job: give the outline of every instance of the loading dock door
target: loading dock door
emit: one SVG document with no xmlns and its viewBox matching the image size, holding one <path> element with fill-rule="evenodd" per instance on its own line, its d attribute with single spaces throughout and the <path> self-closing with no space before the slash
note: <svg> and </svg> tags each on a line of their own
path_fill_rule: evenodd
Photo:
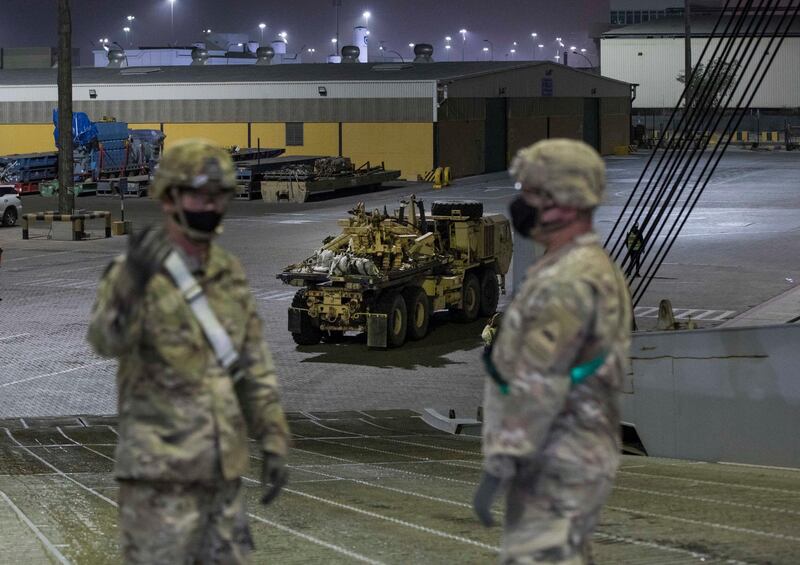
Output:
<svg viewBox="0 0 800 565">
<path fill-rule="evenodd" d="M 588 144 L 595 148 L 599 153 L 600 149 L 600 100 L 597 98 L 584 98 L 583 129 L 583 140 Z"/>
<path fill-rule="evenodd" d="M 485 140 L 484 151 L 486 173 L 504 171 L 507 167 L 507 98 L 487 98 L 486 103 Z"/>
</svg>

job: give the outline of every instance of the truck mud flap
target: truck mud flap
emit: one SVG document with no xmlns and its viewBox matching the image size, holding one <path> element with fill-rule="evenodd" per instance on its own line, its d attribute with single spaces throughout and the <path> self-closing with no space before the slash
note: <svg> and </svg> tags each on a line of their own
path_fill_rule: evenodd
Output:
<svg viewBox="0 0 800 565">
<path fill-rule="evenodd" d="M 288 331 L 292 333 L 303 333 L 304 330 L 308 330 L 312 323 L 311 317 L 308 314 L 308 310 L 294 307 L 290 307 L 288 310 Z"/>
<path fill-rule="evenodd" d="M 387 348 L 387 314 L 379 314 L 367 313 L 367 346 L 371 348 Z"/>
</svg>

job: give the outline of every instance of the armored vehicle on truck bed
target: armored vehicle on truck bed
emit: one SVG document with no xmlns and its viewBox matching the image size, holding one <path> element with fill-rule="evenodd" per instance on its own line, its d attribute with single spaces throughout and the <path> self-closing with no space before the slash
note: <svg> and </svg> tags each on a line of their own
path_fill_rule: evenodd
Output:
<svg viewBox="0 0 800 565">
<path fill-rule="evenodd" d="M 408 339 L 419 340 L 427 334 L 432 312 L 449 309 L 456 321 L 468 322 L 494 313 L 501 293 L 505 293 L 505 277 L 511 261 L 512 243 L 509 220 L 500 214 L 484 215 L 482 202 L 434 202 L 429 216 L 413 195 L 392 214 L 378 210 L 367 212 L 362 202 L 350 211 L 350 218 L 338 220 L 343 233 L 323 241 L 323 246 L 303 262 L 289 266 L 277 276 L 285 283 L 299 288 L 289 309 L 288 328 L 297 344 L 306 345 L 337 341 L 347 332 L 367 332 L 367 346 L 376 348 L 399 347 Z"/>
</svg>

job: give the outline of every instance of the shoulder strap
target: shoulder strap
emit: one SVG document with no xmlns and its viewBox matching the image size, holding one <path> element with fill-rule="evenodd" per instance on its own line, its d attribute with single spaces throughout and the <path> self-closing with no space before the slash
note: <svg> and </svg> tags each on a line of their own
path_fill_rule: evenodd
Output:
<svg viewBox="0 0 800 565">
<path fill-rule="evenodd" d="M 232 373 L 239 359 L 239 355 L 236 351 L 230 337 L 211 308 L 201 286 L 190 272 L 179 252 L 173 250 L 168 256 L 164 263 L 165 268 L 179 289 L 201 327 L 206 338 L 213 350 L 218 363 L 227 371 Z"/>
</svg>

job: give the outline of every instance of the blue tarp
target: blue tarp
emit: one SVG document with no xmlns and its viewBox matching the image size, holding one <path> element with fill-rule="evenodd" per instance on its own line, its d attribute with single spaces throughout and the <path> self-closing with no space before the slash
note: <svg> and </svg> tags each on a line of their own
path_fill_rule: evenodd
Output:
<svg viewBox="0 0 800 565">
<path fill-rule="evenodd" d="M 95 125 L 89 118 L 87 114 L 82 112 L 74 112 L 72 118 L 72 133 L 73 143 L 75 148 L 83 147 L 88 145 L 97 138 L 97 129 Z M 54 137 L 56 146 L 58 147 L 59 132 L 58 125 L 58 112 L 55 108 L 53 111 Z"/>
</svg>

